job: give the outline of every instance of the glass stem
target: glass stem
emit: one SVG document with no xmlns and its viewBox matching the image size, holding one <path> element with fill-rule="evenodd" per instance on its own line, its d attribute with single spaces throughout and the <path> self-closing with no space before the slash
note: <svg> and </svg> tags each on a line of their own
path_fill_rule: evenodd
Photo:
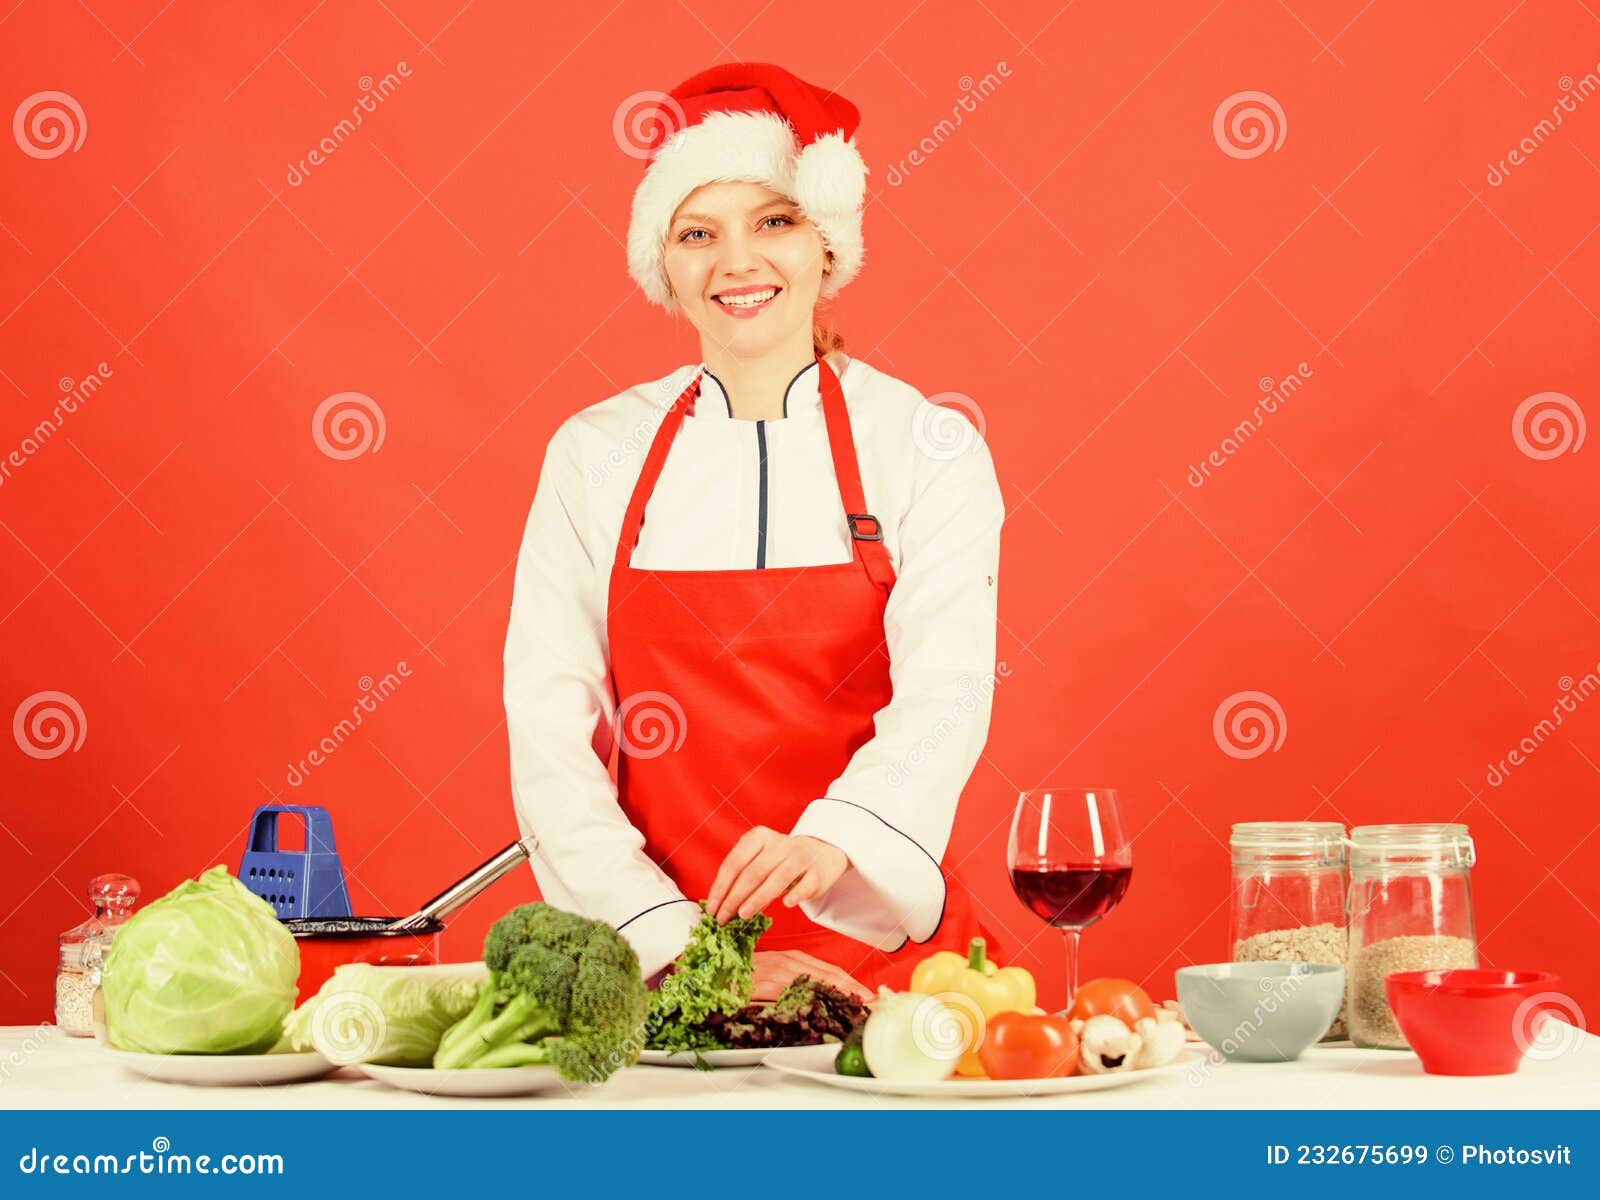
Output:
<svg viewBox="0 0 1600 1200">
<path fill-rule="evenodd" d="M 1063 1013 L 1071 1008 L 1078 989 L 1078 966 L 1081 932 L 1081 927 L 1066 927 L 1061 930 L 1064 939 L 1066 971 L 1066 1001 Z"/>
</svg>

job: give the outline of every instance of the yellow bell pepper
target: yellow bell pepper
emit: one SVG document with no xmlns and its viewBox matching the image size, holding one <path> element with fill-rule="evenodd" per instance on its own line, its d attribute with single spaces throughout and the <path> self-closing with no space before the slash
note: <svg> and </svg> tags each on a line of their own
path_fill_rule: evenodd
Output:
<svg viewBox="0 0 1600 1200">
<path fill-rule="evenodd" d="M 947 1005 L 970 1018 L 973 1006 L 981 1013 L 984 1022 L 999 1013 L 1009 1011 L 1032 1012 L 1036 1006 L 1036 986 L 1030 972 L 1020 967 L 1001 967 L 987 958 L 984 938 L 972 938 L 966 957 L 951 951 L 937 952 L 920 962 L 913 971 L 910 982 L 912 992 L 944 998 Z M 970 1019 L 962 1023 L 971 1026 L 966 1047 L 957 1065 L 957 1074 L 980 1077 L 985 1074 L 977 1053 L 982 1022 Z"/>
</svg>

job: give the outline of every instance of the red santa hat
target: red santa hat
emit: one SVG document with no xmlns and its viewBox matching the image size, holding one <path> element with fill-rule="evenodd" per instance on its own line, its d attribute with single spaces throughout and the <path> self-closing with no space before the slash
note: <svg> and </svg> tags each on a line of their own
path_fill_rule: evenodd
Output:
<svg viewBox="0 0 1600 1200">
<path fill-rule="evenodd" d="M 867 168 L 853 141 L 860 113 L 847 99 L 807 83 L 780 67 L 763 63 L 731 63 L 712 68 L 686 80 L 660 101 L 661 118 L 646 135 L 650 163 L 634 197 L 627 245 L 629 272 L 651 301 L 671 310 L 672 301 L 664 265 L 665 242 L 677 207 L 698 187 L 717 181 L 757 181 L 794 201 L 819 232 L 832 258 L 831 270 L 823 277 L 821 297 L 832 297 L 859 272 L 864 258 L 861 218 Z"/>
</svg>

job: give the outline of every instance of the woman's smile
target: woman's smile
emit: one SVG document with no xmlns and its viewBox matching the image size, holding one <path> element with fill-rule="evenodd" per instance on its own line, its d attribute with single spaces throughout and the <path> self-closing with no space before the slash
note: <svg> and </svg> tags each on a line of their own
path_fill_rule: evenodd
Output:
<svg viewBox="0 0 1600 1200">
<path fill-rule="evenodd" d="M 750 286 L 728 289 L 713 296 L 713 301 L 727 314 L 738 319 L 750 319 L 765 311 L 783 290 L 773 285 L 761 286 Z"/>
</svg>

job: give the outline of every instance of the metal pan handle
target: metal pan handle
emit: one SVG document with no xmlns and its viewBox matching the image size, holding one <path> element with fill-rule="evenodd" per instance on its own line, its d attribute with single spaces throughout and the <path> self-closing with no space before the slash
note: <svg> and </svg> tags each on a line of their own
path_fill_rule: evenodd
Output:
<svg viewBox="0 0 1600 1200">
<path fill-rule="evenodd" d="M 538 845 L 537 837 L 531 835 L 524 839 L 514 842 L 422 906 L 415 913 L 396 922 L 391 928 L 398 931 L 413 929 L 425 925 L 432 919 L 442 919 L 463 906 L 496 881 L 527 860 Z"/>
</svg>

